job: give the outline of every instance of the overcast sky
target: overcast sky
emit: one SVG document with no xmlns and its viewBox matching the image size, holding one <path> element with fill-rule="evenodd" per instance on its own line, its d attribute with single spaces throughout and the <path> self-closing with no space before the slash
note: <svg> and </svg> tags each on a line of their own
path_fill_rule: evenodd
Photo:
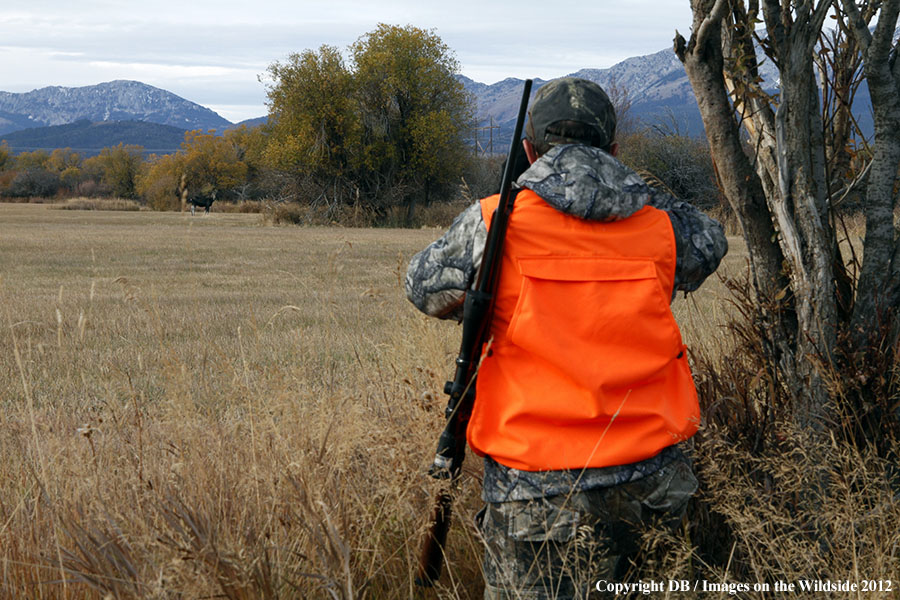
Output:
<svg viewBox="0 0 900 600">
<path fill-rule="evenodd" d="M 210 108 L 233 122 L 266 114 L 265 85 L 258 80 L 272 62 L 284 60 L 290 53 L 327 44 L 343 49 L 382 22 L 434 30 L 455 53 L 464 75 L 487 84 L 509 77 L 550 79 L 585 68 L 606 68 L 630 56 L 652 53 L 671 46 L 676 28 L 687 36 L 691 20 L 688 0 L 568 0 L 533 1 L 447 0 L 440 2 L 425 0 L 370 1 L 350 0 L 307 1 L 276 0 L 210 1 L 173 0 L 136 2 L 108 1 L 32 0 L 7 4 L 0 13 L 0 91 L 21 92 L 52 85 L 83 86 L 118 79 L 134 79 L 165 89 Z"/>
</svg>

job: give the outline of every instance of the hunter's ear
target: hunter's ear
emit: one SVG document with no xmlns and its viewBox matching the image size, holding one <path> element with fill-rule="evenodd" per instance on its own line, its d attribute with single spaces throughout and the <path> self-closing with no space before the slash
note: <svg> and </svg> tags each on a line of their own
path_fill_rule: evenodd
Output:
<svg viewBox="0 0 900 600">
<path fill-rule="evenodd" d="M 538 158 L 538 156 L 533 144 L 526 138 L 523 138 L 522 142 L 529 164 L 533 164 Z"/>
<path fill-rule="evenodd" d="M 618 143 L 613 143 L 612 145 L 611 143 L 609 150 L 609 154 L 614 157 L 616 157 L 618 152 L 619 147 Z"/>
</svg>

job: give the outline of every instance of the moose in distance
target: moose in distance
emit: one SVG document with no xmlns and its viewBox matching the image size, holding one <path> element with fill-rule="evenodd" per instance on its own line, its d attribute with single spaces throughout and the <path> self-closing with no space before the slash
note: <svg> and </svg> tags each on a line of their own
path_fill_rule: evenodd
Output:
<svg viewBox="0 0 900 600">
<path fill-rule="evenodd" d="M 210 214 L 210 209 L 216 198 L 218 190 L 213 186 L 209 184 L 205 184 L 198 189 L 191 189 L 187 182 L 187 175 L 182 175 L 180 184 L 178 187 L 178 194 L 182 203 L 182 211 L 189 203 L 192 217 L 194 215 L 197 208 L 203 208 L 206 214 Z"/>
<path fill-rule="evenodd" d="M 206 214 L 210 213 L 210 209 L 216 197 L 216 191 L 214 191 L 209 195 L 199 195 L 187 198 L 187 202 L 191 205 L 191 214 L 194 215 L 196 208 L 203 208 Z"/>
</svg>

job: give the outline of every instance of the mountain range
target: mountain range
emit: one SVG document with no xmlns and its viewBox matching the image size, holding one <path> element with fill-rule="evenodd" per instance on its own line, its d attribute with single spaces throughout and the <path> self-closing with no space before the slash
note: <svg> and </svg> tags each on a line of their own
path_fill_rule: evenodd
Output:
<svg viewBox="0 0 900 600">
<path fill-rule="evenodd" d="M 43 88 L 24 93 L 0 92 L 0 135 L 21 129 L 68 124 L 83 119 L 94 122 L 131 120 L 151 122 L 186 129 L 204 129 L 225 127 L 232 124 L 211 110 L 164 90 L 135 81 L 118 80 L 89 86 L 72 88 L 56 86 Z"/>
<path fill-rule="evenodd" d="M 671 125 L 679 128 L 680 132 L 692 135 L 702 135 L 703 129 L 698 107 L 683 67 L 673 50 L 667 49 L 652 54 L 629 58 L 609 68 L 603 69 L 586 68 L 569 74 L 596 82 L 607 90 L 613 87 L 626 91 L 631 103 L 631 116 L 648 124 L 663 120 L 675 120 Z M 522 88 L 523 80 L 510 78 L 491 85 L 486 85 L 461 76 L 464 87 L 475 96 L 477 104 L 477 116 L 482 127 L 490 126 L 492 116 L 494 125 L 499 126 L 500 141 L 507 142 L 513 127 Z M 532 94 L 547 81 L 535 79 Z"/>
<path fill-rule="evenodd" d="M 159 152 L 176 151 L 186 129 L 221 130 L 236 126 L 211 110 L 165 90 L 135 81 L 119 80 L 86 87 L 46 87 L 26 93 L 0 92 L 0 135 L 14 151 L 67 147 L 78 148 L 88 153 L 119 142 L 141 145 Z M 671 48 L 651 54 L 629 58 L 607 69 L 585 68 L 570 74 L 594 81 L 608 89 L 612 87 L 627 91 L 631 117 L 648 125 L 655 125 L 687 135 L 702 136 L 703 128 L 696 102 L 683 67 Z M 477 142 L 484 151 L 505 152 L 512 132 L 523 81 L 512 77 L 489 85 L 459 75 L 459 80 L 474 97 L 479 126 Z M 867 89 L 862 85 L 857 98 L 861 120 L 871 122 Z M 760 73 L 769 88 L 777 89 L 777 72 L 770 62 L 764 62 Z M 241 123 L 253 126 L 265 121 L 265 116 Z M 547 82 L 536 78 L 533 92 Z M 154 132 L 152 124 L 168 127 Z M 107 128 L 99 128 L 96 123 L 107 123 Z"/>
</svg>

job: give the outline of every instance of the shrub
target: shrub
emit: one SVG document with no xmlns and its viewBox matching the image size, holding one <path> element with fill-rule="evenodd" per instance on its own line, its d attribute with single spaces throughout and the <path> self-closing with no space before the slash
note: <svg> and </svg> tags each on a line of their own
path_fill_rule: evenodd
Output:
<svg viewBox="0 0 900 600">
<path fill-rule="evenodd" d="M 141 209 L 139 203 L 134 200 L 118 198 L 90 198 L 81 197 L 77 198 L 72 198 L 61 204 L 54 206 L 54 208 L 64 210 L 98 210 L 121 211 L 137 211 Z"/>
<path fill-rule="evenodd" d="M 74 189 L 75 196 L 92 198 L 103 197 L 107 197 L 112 194 L 112 190 L 110 186 L 93 179 L 88 179 L 77 184 Z"/>
<path fill-rule="evenodd" d="M 702 210 L 709 210 L 719 205 L 722 198 L 716 182 L 716 177 L 708 147 L 704 140 L 676 134 L 666 134 L 649 130 L 645 130 L 620 139 L 619 158 L 627 165 L 636 171 L 650 183 L 666 189 L 679 199 L 690 202 Z"/>
<path fill-rule="evenodd" d="M 682 544 L 683 560 L 699 567 L 696 579 L 718 580 L 726 576 L 735 581 L 788 581 L 806 578 L 812 573 L 828 573 L 832 579 L 852 578 L 854 570 L 876 574 L 875 580 L 897 569 L 893 557 L 900 539 L 894 524 L 900 516 L 894 465 L 900 448 L 900 417 L 896 410 L 898 371 L 887 345 L 863 364 L 853 364 L 853 357 L 835 356 L 834 364 L 821 366 L 822 375 L 837 389 L 840 402 L 830 435 L 818 438 L 796 425 L 790 393 L 780 381 L 765 351 L 767 326 L 746 274 L 739 279 L 726 279 L 733 311 L 725 326 L 734 345 L 724 349 L 711 343 L 693 349 L 693 368 L 704 422 L 693 442 L 695 467 L 703 492 L 692 501 L 688 529 Z M 865 405 L 856 399 L 865 396 L 852 386 L 878 386 L 867 395 L 878 399 Z M 799 591 L 790 597 L 806 597 Z"/>
<path fill-rule="evenodd" d="M 291 202 L 277 203 L 267 216 L 273 224 L 305 224 L 308 211 L 297 203 Z"/>
<path fill-rule="evenodd" d="M 29 168 L 18 172 L 4 192 L 4 195 L 15 197 L 50 197 L 56 194 L 60 186 L 60 182 L 59 175 L 41 168 Z"/>
<path fill-rule="evenodd" d="M 231 213 L 254 214 L 264 213 L 266 210 L 266 206 L 262 201 L 245 200 L 238 202 L 217 202 L 216 207 L 219 212 Z"/>
<path fill-rule="evenodd" d="M 506 157 L 501 155 L 493 156 L 480 156 L 469 162 L 462 176 L 462 182 L 461 193 L 472 201 L 497 193 L 499 188 Z M 525 155 L 520 153 L 520 157 Z"/>
</svg>

